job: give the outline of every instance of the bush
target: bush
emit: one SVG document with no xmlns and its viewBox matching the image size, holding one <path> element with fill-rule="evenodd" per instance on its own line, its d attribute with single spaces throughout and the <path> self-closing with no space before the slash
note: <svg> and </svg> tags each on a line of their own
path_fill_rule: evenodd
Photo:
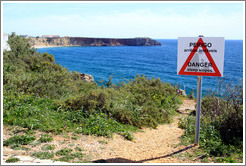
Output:
<svg viewBox="0 0 246 166">
<path fill-rule="evenodd" d="M 156 79 L 138 75 L 133 79 L 127 82 L 116 85 L 112 84 L 112 77 L 110 77 L 108 82 L 100 87 L 95 83 L 88 83 L 80 79 L 78 72 L 69 72 L 69 70 L 55 63 L 54 56 L 47 53 L 39 53 L 34 49 L 32 49 L 27 39 L 12 34 L 9 38 L 10 51 L 4 51 L 3 59 L 4 63 L 3 84 L 4 101 L 3 120 L 4 124 L 12 125 L 16 125 L 27 128 L 30 130 L 35 129 L 57 133 L 71 131 L 76 131 L 80 133 L 106 136 L 110 136 L 114 133 L 128 132 L 135 131 L 139 128 L 146 126 L 156 128 L 159 123 L 170 123 L 180 102 L 179 96 L 176 92 L 177 88 L 172 86 L 168 83 L 164 83 L 158 78 Z"/>
<path fill-rule="evenodd" d="M 219 87 L 217 93 L 215 92 L 208 94 L 202 101 L 202 114 L 207 117 L 206 121 L 207 120 L 211 122 L 214 122 L 215 124 L 216 129 L 220 132 L 222 138 L 225 143 L 233 144 L 234 138 L 238 139 L 243 140 L 243 91 L 242 86 L 229 84 L 228 85 L 222 82 L 221 82 Z M 223 94 L 223 96 L 220 95 Z M 223 89 L 221 88 L 224 87 Z"/>
<path fill-rule="evenodd" d="M 82 91 L 85 91 L 84 87 L 89 88 L 94 86 L 97 84 L 90 84 L 78 78 L 75 79 L 74 74 L 69 72 L 69 70 L 55 63 L 53 55 L 46 53 L 38 53 L 35 49 L 31 49 L 30 45 L 28 42 L 28 40 L 16 35 L 10 35 L 8 42 L 11 48 L 11 51 L 5 51 L 3 56 L 4 66 L 4 77 L 3 75 L 4 91 L 6 92 L 11 91 L 29 93 L 36 93 L 40 96 L 47 96 L 50 98 L 59 98 L 68 94 L 72 92 L 77 94 Z"/>
<path fill-rule="evenodd" d="M 149 79 L 144 76 L 137 76 L 135 79 L 130 81 L 126 84 L 122 84 L 122 86 L 118 86 L 111 84 L 110 88 L 99 88 L 91 91 L 86 94 L 78 96 L 69 97 L 58 104 L 63 108 L 70 111 L 73 110 L 81 110 L 89 115 L 98 113 L 99 114 L 102 112 L 122 123 L 127 124 L 133 125 L 139 127 L 148 126 L 156 128 L 159 123 L 170 123 L 177 107 L 181 103 L 179 97 L 176 92 L 176 88 L 167 83 L 163 83 L 158 79 Z"/>
<path fill-rule="evenodd" d="M 222 157 L 218 160 L 215 158 L 215 162 L 242 162 L 243 146 L 243 103 L 242 86 L 237 86 L 230 84 L 226 85 L 222 82 L 219 87 L 217 92 L 210 92 L 202 98 L 201 113 L 200 140 L 200 148 L 211 155 L 217 157 Z M 187 117 L 180 120 L 179 127 L 185 129 L 185 134 L 186 135 L 182 136 L 183 141 L 187 141 L 189 143 L 194 143 L 195 139 L 195 117 L 191 115 Z M 234 156 L 241 156 L 240 158 Z M 223 85 L 224 89 L 221 89 Z"/>
</svg>

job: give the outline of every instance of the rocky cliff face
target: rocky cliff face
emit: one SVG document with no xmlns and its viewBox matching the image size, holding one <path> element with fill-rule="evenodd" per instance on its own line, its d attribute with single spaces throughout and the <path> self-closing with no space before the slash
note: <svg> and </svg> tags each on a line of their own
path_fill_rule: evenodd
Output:
<svg viewBox="0 0 246 166">
<path fill-rule="evenodd" d="M 95 38 L 75 37 L 71 37 L 51 38 L 45 38 L 41 37 L 39 38 L 30 38 L 30 43 L 31 43 L 33 47 L 50 47 L 55 46 L 53 47 L 60 46 L 160 46 L 161 44 L 162 43 L 158 42 L 157 41 L 150 38 L 134 38 L 124 39 L 104 38 Z"/>
</svg>

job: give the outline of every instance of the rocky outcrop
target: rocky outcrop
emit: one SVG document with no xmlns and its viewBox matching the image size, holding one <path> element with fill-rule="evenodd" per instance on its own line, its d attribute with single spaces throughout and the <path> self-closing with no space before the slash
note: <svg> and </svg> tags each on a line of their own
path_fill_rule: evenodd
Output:
<svg viewBox="0 0 246 166">
<path fill-rule="evenodd" d="M 94 80 L 93 76 L 88 74 L 76 72 L 73 72 L 73 73 L 75 77 L 75 79 L 80 79 L 87 82 L 94 82 Z"/>
<path fill-rule="evenodd" d="M 88 74 L 81 73 L 79 74 L 80 78 L 81 79 L 87 82 L 94 82 L 94 80 L 93 76 Z"/>
<path fill-rule="evenodd" d="M 186 91 L 181 89 L 177 89 L 177 92 L 178 94 L 183 96 L 186 97 L 187 95 L 186 96 Z"/>
<path fill-rule="evenodd" d="M 162 44 L 161 43 L 157 41 L 150 38 L 127 38 L 123 39 L 107 38 L 95 38 L 75 37 L 61 37 L 57 38 L 41 37 L 37 37 L 35 38 L 30 38 L 30 42 L 33 47 L 48 47 L 67 46 L 159 46 Z"/>
</svg>

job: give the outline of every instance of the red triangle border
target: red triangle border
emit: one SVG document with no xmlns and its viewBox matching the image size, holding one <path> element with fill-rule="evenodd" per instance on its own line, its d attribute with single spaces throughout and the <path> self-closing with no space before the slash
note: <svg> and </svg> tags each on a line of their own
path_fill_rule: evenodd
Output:
<svg viewBox="0 0 246 166">
<path fill-rule="evenodd" d="M 221 77 L 221 74 L 217 67 L 217 65 L 215 64 L 213 59 L 211 55 L 208 51 L 204 51 L 206 50 L 207 50 L 207 49 L 202 39 L 203 38 L 199 38 L 199 41 L 198 39 L 197 43 L 193 49 L 191 53 L 188 57 L 184 64 L 180 70 L 178 74 L 181 75 L 186 75 L 203 76 L 217 76 Z M 209 62 L 213 64 L 212 68 L 214 69 L 215 73 L 198 72 L 189 72 L 185 71 L 185 70 L 188 65 L 188 64 L 191 60 L 197 51 L 197 50 L 199 46 L 202 46 L 202 48 L 206 55 L 209 61 Z"/>
</svg>

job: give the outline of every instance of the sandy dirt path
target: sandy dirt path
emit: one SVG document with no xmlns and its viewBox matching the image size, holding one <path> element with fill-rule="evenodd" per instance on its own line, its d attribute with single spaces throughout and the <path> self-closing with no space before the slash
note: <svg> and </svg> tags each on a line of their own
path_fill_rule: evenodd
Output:
<svg viewBox="0 0 246 166">
<path fill-rule="evenodd" d="M 143 132 L 139 132 L 134 134 L 134 141 L 128 141 L 122 138 L 121 136 L 117 135 L 114 136 L 113 140 L 106 140 L 109 142 L 104 147 L 102 152 L 98 154 L 98 159 L 104 159 L 105 161 L 110 163 L 115 162 L 125 162 L 125 163 L 129 162 L 152 163 L 189 163 L 194 161 L 187 161 L 186 158 L 177 158 L 172 155 L 180 151 L 184 150 L 182 153 L 186 151 L 185 150 L 186 146 L 177 146 L 180 142 L 180 138 L 184 133 L 183 129 L 178 128 L 178 122 L 180 117 L 184 115 L 189 111 L 195 110 L 195 102 L 192 100 L 184 100 L 182 104 L 179 109 L 179 112 L 184 112 L 185 114 L 180 114 L 175 117 L 173 123 L 169 124 L 160 125 L 155 129 L 151 129 L 149 128 L 143 129 Z"/>
</svg>

